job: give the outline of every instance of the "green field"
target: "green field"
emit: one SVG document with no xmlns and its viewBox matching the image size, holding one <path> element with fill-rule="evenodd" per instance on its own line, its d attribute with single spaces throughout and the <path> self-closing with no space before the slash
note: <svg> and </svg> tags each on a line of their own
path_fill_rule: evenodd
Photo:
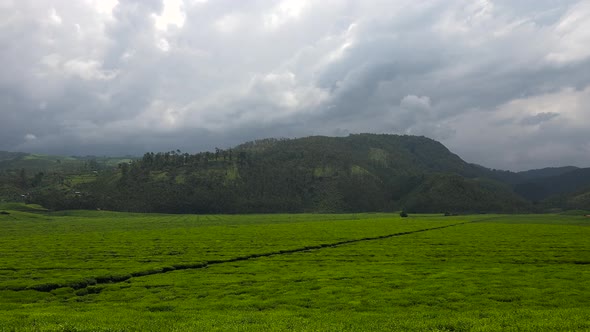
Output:
<svg viewBox="0 0 590 332">
<path fill-rule="evenodd" d="M 135 214 L 94 211 L 49 212 L 10 205 L 0 208 L 10 214 L 0 214 L 0 331 L 285 331 L 409 331 L 539 331 L 543 330 L 578 331 L 590 330 L 590 218 L 562 215 L 483 215 L 446 217 L 431 215 L 415 215 L 405 219 L 393 214 L 320 215 L 316 214 L 276 215 L 173 215 Z"/>
</svg>

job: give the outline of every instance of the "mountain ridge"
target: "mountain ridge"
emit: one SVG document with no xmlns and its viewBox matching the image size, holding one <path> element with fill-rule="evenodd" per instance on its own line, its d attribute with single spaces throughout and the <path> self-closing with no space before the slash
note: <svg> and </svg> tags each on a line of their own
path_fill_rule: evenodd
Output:
<svg viewBox="0 0 590 332">
<path fill-rule="evenodd" d="M 82 168 L 62 176 L 49 176 L 21 181 L 19 188 L 17 173 L 12 173 L 12 187 L 26 193 L 28 200 L 55 209 L 82 208 L 99 208 L 125 211 L 190 213 L 295 212 L 331 212 L 390 211 L 405 209 L 414 212 L 462 212 L 510 212 L 533 211 L 535 207 L 514 189 L 524 182 L 544 181 L 584 169 L 570 167 L 548 168 L 523 172 L 498 171 L 466 162 L 438 141 L 422 136 L 378 134 L 353 134 L 346 137 L 313 136 L 294 139 L 266 139 L 243 143 L 232 148 L 192 154 L 175 151 L 160 153 L 148 153 L 134 160 L 125 160 L 116 167 L 104 161 L 84 159 Z M 4 170 L 4 180 L 0 179 L 6 191 L 10 176 Z"/>
</svg>

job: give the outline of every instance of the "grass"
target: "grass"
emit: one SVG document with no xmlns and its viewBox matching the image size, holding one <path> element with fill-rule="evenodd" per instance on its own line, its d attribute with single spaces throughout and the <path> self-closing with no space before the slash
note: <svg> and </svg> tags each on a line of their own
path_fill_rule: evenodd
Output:
<svg viewBox="0 0 590 332">
<path fill-rule="evenodd" d="M 45 212 L 48 210 L 41 206 L 36 204 L 12 203 L 9 202 L 5 203 L 0 203 L 0 210 L 10 211 L 31 212 L 35 213 L 36 212 Z"/>
<path fill-rule="evenodd" d="M 198 264 L 203 262 L 305 247 L 352 239 L 377 236 L 429 227 L 455 223 L 455 220 L 441 219 L 400 222 L 397 218 L 385 215 L 358 216 L 334 215 L 274 215 L 220 216 L 154 215 L 80 211 L 40 214 L 14 211 L 11 215 L 1 217 L 7 222 L 0 222 L 0 250 L 3 254 L 0 263 L 0 289 L 19 289 L 49 284 L 67 284 L 103 276 L 121 276 L 183 264 Z M 366 218 L 361 226 L 356 218 Z"/>
<path fill-rule="evenodd" d="M 93 173 L 89 173 L 91 174 L 79 174 L 66 176 L 66 180 L 69 186 L 75 186 L 88 183 L 91 183 L 97 180 L 98 175 Z"/>
<path fill-rule="evenodd" d="M 25 169 L 29 175 L 36 172 L 45 172 L 43 173 L 57 172 L 69 174 L 73 173 L 78 174 L 87 167 L 87 163 L 92 160 L 97 162 L 100 166 L 104 167 L 115 168 L 121 163 L 130 163 L 133 159 L 126 157 L 82 157 L 60 156 L 37 154 L 29 154 L 21 156 L 13 156 L 5 160 L 1 168 L 8 170 L 16 170 Z"/>
<path fill-rule="evenodd" d="M 75 161 L 76 159 L 71 157 L 61 156 L 56 156 L 40 154 L 31 154 L 21 158 L 24 160 L 38 160 L 55 161 L 59 161 L 57 160 L 64 161 Z"/>
<path fill-rule="evenodd" d="M 56 156 L 52 156 L 35 154 L 31 154 L 18 159 L 13 160 L 6 164 L 4 168 L 17 170 L 22 168 L 27 170 L 29 173 L 34 172 L 43 172 L 47 173 L 48 170 L 55 171 L 59 170 L 68 171 L 76 170 L 84 165 L 84 161 L 70 157 Z"/>
<path fill-rule="evenodd" d="M 482 216 L 445 217 L 424 215 L 402 219 L 389 214 L 320 215 L 172 216 L 79 211 L 57 213 L 10 211 L 11 215 L 0 215 L 0 300 L 0 331 L 229 331 L 285 331 L 376 331 L 380 330 L 419 331 L 528 331 L 551 330 L 569 331 L 590 329 L 590 269 L 590 220 L 584 217 L 560 215 Z M 199 269 L 175 270 L 80 288 L 64 287 L 42 292 L 29 289 L 14 291 L 9 287 L 68 282 L 105 275 L 122 275 L 180 264 L 217 261 L 275 251 L 272 256 L 211 264 Z M 432 228 L 438 229 L 377 239 L 382 236 Z M 289 253 L 294 249 L 313 246 L 317 249 Z"/>
</svg>

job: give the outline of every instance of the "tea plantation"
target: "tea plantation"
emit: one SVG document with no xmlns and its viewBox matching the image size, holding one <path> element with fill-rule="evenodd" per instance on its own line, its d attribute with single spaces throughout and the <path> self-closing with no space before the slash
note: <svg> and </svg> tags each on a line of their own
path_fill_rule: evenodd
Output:
<svg viewBox="0 0 590 332">
<path fill-rule="evenodd" d="M 391 214 L 319 215 L 315 214 L 277 215 L 173 215 L 135 214 L 94 211 L 47 212 L 33 207 L 2 206 L 0 217 L 0 331 L 380 331 L 384 330 L 405 331 L 575 331 L 590 330 L 590 217 L 562 215 L 478 215 L 468 216 L 412 215 L 407 219 Z"/>
</svg>

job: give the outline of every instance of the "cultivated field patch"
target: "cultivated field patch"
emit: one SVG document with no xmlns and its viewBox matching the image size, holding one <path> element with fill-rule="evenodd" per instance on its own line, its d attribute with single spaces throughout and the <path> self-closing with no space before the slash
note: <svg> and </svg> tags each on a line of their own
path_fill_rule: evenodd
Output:
<svg viewBox="0 0 590 332">
<path fill-rule="evenodd" d="M 47 269 L 44 277 L 28 256 L 38 252 L 31 249 L 14 254 L 12 261 L 26 269 L 12 271 L 15 280 L 5 277 L 4 285 L 17 282 L 24 284 L 50 280 L 71 280 L 96 273 L 113 274 L 146 267 L 140 260 L 157 260 L 153 266 L 172 266 L 175 262 L 221 260 L 262 252 L 277 251 L 276 255 L 212 264 L 200 269 L 176 270 L 81 288 L 64 287 L 45 292 L 32 290 L 0 291 L 0 331 L 24 330 L 87 331 L 238 330 L 243 331 L 273 330 L 340 331 L 391 330 L 408 331 L 589 330 L 590 258 L 590 222 L 581 216 L 479 216 L 445 217 L 421 216 L 405 219 L 385 214 L 337 215 L 181 216 L 73 212 L 31 216 L 15 212 L 8 216 L 1 216 L 3 245 L 10 241 L 28 243 L 27 231 L 48 243 L 60 236 L 106 233 L 105 243 L 116 249 L 101 248 L 98 241 L 85 248 L 84 241 L 62 243 L 75 255 L 63 256 L 62 270 Z M 67 265 L 100 264 L 100 268 L 91 271 L 81 269 L 68 272 Z M 330 243 L 341 243 L 299 252 L 280 252 L 292 249 Z M 168 244 L 157 248 L 183 252 L 178 255 L 164 255 L 153 249 L 162 241 Z M 84 252 L 96 255 L 91 263 L 82 259 Z M 108 249 L 125 257 L 103 255 Z M 59 246 L 46 244 L 45 248 L 56 251 Z M 22 229 L 10 228 L 21 222 Z M 419 233 L 415 230 L 437 228 Z M 153 241 L 157 233 L 161 241 Z M 18 221 L 8 219 L 17 215 Z"/>
</svg>

